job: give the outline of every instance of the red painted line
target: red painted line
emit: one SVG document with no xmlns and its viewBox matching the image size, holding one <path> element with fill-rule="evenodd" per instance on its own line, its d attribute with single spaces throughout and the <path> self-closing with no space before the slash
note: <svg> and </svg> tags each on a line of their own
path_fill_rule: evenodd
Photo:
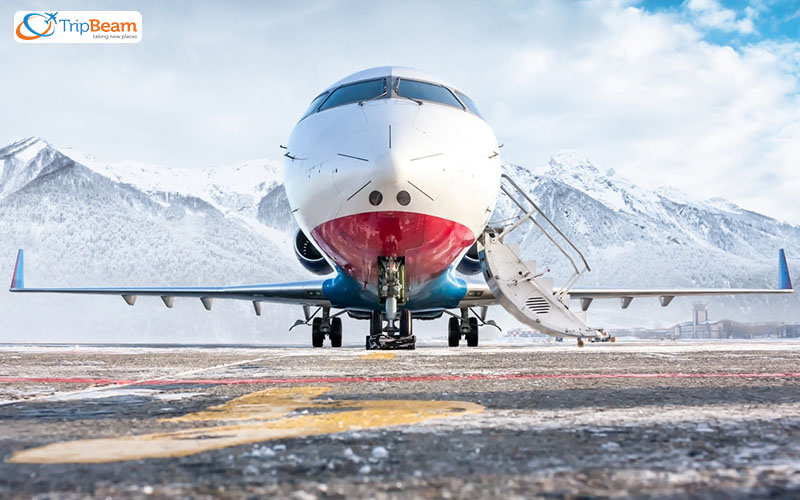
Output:
<svg viewBox="0 0 800 500">
<path fill-rule="evenodd" d="M 410 382 L 453 381 L 510 380 L 553 379 L 617 379 L 662 378 L 671 379 L 684 378 L 688 379 L 707 378 L 800 378 L 800 372 L 756 373 L 718 372 L 716 373 L 600 373 L 578 374 L 488 374 L 464 375 L 443 375 L 354 377 L 300 377 L 278 378 L 254 378 L 184 379 L 168 379 L 146 380 L 89 378 L 29 377 L 0 377 L 0 383 L 52 383 L 110 385 L 166 385 L 179 384 L 202 385 L 283 384 L 319 384 Z"/>
<path fill-rule="evenodd" d="M 56 383 L 79 384 L 115 385 L 122 384 L 134 384 L 140 382 L 133 379 L 129 380 L 119 379 L 87 378 L 70 378 L 48 377 L 0 377 L 0 383 Z"/>
</svg>

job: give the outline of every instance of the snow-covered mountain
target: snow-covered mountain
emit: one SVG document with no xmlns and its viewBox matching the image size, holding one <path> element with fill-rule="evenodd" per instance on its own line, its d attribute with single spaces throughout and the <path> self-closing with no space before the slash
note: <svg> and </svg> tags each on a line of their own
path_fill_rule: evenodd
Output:
<svg viewBox="0 0 800 500">
<path fill-rule="evenodd" d="M 76 153 L 65 154 L 41 139 L 29 138 L 0 149 L 0 255 L 10 271 L 17 248 L 26 248 L 26 284 L 47 286 L 116 285 L 182 285 L 256 283 L 293 280 L 307 275 L 292 256 L 289 235 L 257 221 L 259 202 L 277 188 L 279 170 L 273 162 L 255 162 L 203 171 L 189 171 L 128 164 L 103 165 L 87 160 L 75 161 Z M 265 320 L 255 321 L 251 304 L 219 301 L 212 313 L 197 318 L 205 312 L 196 301 L 177 301 L 174 312 L 158 307 L 157 301 L 140 300 L 134 308 L 119 308 L 116 300 L 55 296 L 23 296 L 4 293 L 0 313 L 10 324 L 26 326 L 5 331 L 0 340 L 59 337 L 53 328 L 63 328 L 72 332 L 101 331 L 111 324 L 116 335 L 131 340 L 150 341 L 163 338 L 165 332 L 184 332 L 169 338 L 193 342 L 235 338 L 248 341 L 263 340 Z M 298 312 L 268 307 L 267 313 L 288 323 Z"/>
<path fill-rule="evenodd" d="M 292 255 L 291 238 L 295 229 L 277 161 L 259 160 L 202 170 L 172 168 L 132 162 L 110 163 L 71 149 L 59 149 L 36 137 L 13 142 L 0 150 L 0 253 L 10 275 L 16 248 L 26 248 L 26 281 L 28 285 L 179 285 L 253 283 L 309 278 Z M 593 269 L 578 286 L 776 286 L 777 248 L 785 248 L 789 256 L 800 256 L 800 229 L 720 200 L 697 201 L 673 189 L 650 191 L 635 186 L 610 170 L 603 172 L 575 153 L 558 153 L 546 166 L 533 170 L 506 164 L 506 172 L 517 181 L 586 254 Z M 0 340 L 56 340 L 75 335 L 81 340 L 108 340 L 86 336 L 113 330 L 114 340 L 203 342 L 207 341 L 272 342 L 289 340 L 282 333 L 299 311 L 281 306 L 266 308 L 266 318 L 254 318 L 250 304 L 219 300 L 209 314 L 195 301 L 177 301 L 174 311 L 165 309 L 158 300 L 141 300 L 131 309 L 116 297 L 16 296 L 5 292 L 0 299 L 0 313 L 12 327 L 0 336 Z M 739 319 L 798 319 L 797 298 L 720 299 L 709 306 L 712 317 L 730 316 Z M 609 324 L 634 325 L 668 324 L 688 317 L 688 306 L 678 303 L 664 310 L 642 299 L 622 315 L 597 303 L 589 312 Z M 527 258 L 551 268 L 556 279 L 565 271 L 559 258 L 536 230 L 528 229 L 518 235 Z M 509 200 L 501 198 L 494 218 L 512 213 Z M 362 323 L 355 323 L 352 339 L 360 339 Z M 306 331 L 293 337 L 304 344 Z M 799 268 L 795 259 L 789 267 Z"/>
<path fill-rule="evenodd" d="M 653 191 L 640 188 L 610 170 L 602 171 L 576 153 L 564 152 L 553 156 L 548 165 L 532 170 L 514 165 L 506 165 L 506 173 L 528 192 L 541 208 L 586 256 L 592 270 L 581 278 L 577 287 L 755 287 L 771 288 L 777 286 L 777 250 L 784 247 L 791 258 L 789 268 L 800 269 L 800 228 L 742 208 L 723 199 L 695 200 L 675 188 L 663 188 Z M 798 297 L 707 298 L 713 319 L 728 317 L 741 320 L 800 320 Z M 592 306 L 590 318 L 608 317 L 608 310 L 599 315 L 596 310 L 606 304 L 613 304 L 611 324 L 624 324 L 632 321 L 663 325 L 688 318 L 688 299 L 677 299 L 670 308 L 660 309 L 656 301 L 634 300 L 635 306 L 620 315 L 615 301 L 601 301 Z M 530 225 L 515 238 L 520 242 L 524 258 L 539 261 L 539 268 L 550 267 L 556 280 L 569 274 L 565 260 L 537 229 Z M 498 220 L 515 212 L 509 199 L 501 196 L 493 218 Z"/>
</svg>

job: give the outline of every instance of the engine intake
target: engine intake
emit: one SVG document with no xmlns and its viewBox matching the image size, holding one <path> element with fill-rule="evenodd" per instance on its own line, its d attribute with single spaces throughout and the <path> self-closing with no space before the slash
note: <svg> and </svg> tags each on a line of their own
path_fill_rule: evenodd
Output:
<svg viewBox="0 0 800 500">
<path fill-rule="evenodd" d="M 478 252 L 477 241 L 470 248 L 457 266 L 457 271 L 466 275 L 475 275 L 481 272 L 481 265 Z"/>
<path fill-rule="evenodd" d="M 326 275 L 332 273 L 334 270 L 317 249 L 311 242 L 309 238 L 298 228 L 294 240 L 294 250 L 297 257 L 302 266 L 309 271 L 317 275 Z"/>
</svg>

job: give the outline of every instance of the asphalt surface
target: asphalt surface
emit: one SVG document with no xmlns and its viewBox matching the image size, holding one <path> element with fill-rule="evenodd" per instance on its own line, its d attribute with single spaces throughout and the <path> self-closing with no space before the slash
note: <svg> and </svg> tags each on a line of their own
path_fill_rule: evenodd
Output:
<svg viewBox="0 0 800 500">
<path fill-rule="evenodd" d="M 0 346 L 0 498 L 168 497 L 393 498 L 681 498 L 800 497 L 800 341 L 678 342 L 621 342 L 616 344 L 507 346 L 460 348 L 423 347 L 411 352 L 377 353 L 358 349 L 78 346 Z"/>
</svg>

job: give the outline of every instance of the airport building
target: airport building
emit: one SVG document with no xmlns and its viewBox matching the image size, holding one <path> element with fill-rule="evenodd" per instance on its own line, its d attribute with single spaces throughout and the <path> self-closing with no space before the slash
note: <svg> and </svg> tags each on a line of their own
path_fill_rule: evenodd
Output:
<svg viewBox="0 0 800 500">
<path fill-rule="evenodd" d="M 707 303 L 695 302 L 692 306 L 692 319 L 675 325 L 671 328 L 659 329 L 636 328 L 630 329 L 613 329 L 609 332 L 617 337 L 630 336 L 642 338 L 679 339 L 727 339 L 780 338 L 800 338 L 800 323 L 789 324 L 778 322 L 752 323 L 744 323 L 726 319 L 714 321 L 709 321 Z"/>
<path fill-rule="evenodd" d="M 730 320 L 709 321 L 708 316 L 707 303 L 695 302 L 692 306 L 692 320 L 675 325 L 672 329 L 674 338 L 711 339 L 736 338 L 744 339 L 749 338 L 767 338 L 800 337 L 800 324 L 787 324 L 779 322 L 751 323 L 742 323 Z"/>
</svg>

